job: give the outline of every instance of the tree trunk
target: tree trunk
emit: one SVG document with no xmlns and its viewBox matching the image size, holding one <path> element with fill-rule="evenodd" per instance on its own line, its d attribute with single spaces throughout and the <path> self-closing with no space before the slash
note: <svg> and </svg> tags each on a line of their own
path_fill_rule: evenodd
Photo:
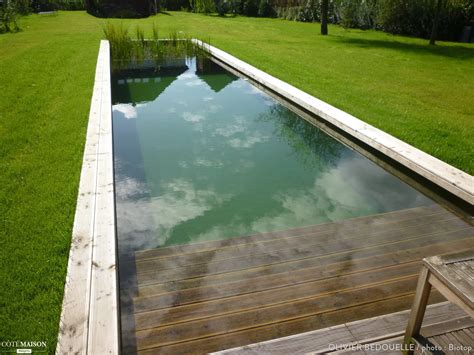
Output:
<svg viewBox="0 0 474 355">
<path fill-rule="evenodd" d="M 94 14 L 94 8 L 92 0 L 85 0 L 84 5 L 85 3 L 85 10 L 90 14 Z"/>
<path fill-rule="evenodd" d="M 323 35 L 327 35 L 328 33 L 328 28 L 327 24 L 328 20 L 328 0 L 322 0 L 321 3 L 321 34 Z"/>
<path fill-rule="evenodd" d="M 429 44 L 431 45 L 435 45 L 438 33 L 439 20 L 441 11 L 442 4 L 442 0 L 437 0 L 436 10 L 435 15 L 433 21 L 433 25 Z"/>
</svg>

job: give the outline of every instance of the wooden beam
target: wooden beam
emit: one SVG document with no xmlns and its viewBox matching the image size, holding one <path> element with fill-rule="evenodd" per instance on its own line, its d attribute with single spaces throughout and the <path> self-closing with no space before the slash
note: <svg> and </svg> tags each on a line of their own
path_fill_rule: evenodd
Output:
<svg viewBox="0 0 474 355">
<path fill-rule="evenodd" d="M 113 172 L 111 92 L 110 79 L 110 53 L 109 42 L 102 40 L 100 45 L 85 148 L 70 252 L 56 354 L 120 354 L 119 339 L 116 257 L 116 247 Z"/>
<path fill-rule="evenodd" d="M 423 267 L 419 277 L 417 286 L 416 291 L 415 299 L 413 304 L 404 339 L 404 344 L 410 344 L 413 337 L 419 334 L 421 326 L 430 294 L 431 286 L 429 282 L 428 283 L 430 273 L 427 268 Z"/>
</svg>

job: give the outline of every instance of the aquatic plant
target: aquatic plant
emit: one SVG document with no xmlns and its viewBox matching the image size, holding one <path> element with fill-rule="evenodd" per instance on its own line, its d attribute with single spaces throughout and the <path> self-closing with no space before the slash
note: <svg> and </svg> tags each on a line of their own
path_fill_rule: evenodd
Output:
<svg viewBox="0 0 474 355">
<path fill-rule="evenodd" d="M 131 37 L 128 32 L 128 29 L 123 26 L 123 24 L 115 25 L 107 23 L 103 29 L 105 37 L 110 43 L 113 55 L 112 57 L 113 59 L 124 58 L 131 58 L 133 52 L 134 44 Z"/>
<path fill-rule="evenodd" d="M 158 30 L 155 24 L 153 24 L 152 31 L 152 37 L 147 39 L 143 30 L 138 25 L 135 29 L 135 34 L 131 35 L 129 30 L 122 25 L 124 24 L 116 25 L 107 23 L 103 30 L 106 38 L 110 42 L 113 65 L 113 69 L 125 69 L 123 68 L 138 66 L 146 61 L 149 63 L 154 62 L 157 70 L 165 59 L 173 58 L 192 57 L 197 55 L 202 56 L 206 56 L 208 52 L 207 45 L 195 41 L 192 37 L 182 32 L 172 32 L 165 39 L 160 39 Z"/>
</svg>

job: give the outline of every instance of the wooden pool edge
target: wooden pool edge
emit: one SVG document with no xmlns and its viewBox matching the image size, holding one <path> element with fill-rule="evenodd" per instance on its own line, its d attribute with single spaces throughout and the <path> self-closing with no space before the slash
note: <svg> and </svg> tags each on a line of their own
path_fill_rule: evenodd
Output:
<svg viewBox="0 0 474 355">
<path fill-rule="evenodd" d="M 60 322 L 56 354 L 70 353 L 87 354 L 118 354 L 120 350 L 120 337 L 117 277 L 117 266 L 115 208 L 113 162 L 111 86 L 110 71 L 110 47 L 108 41 L 102 39 L 100 43 L 84 153 L 67 272 Z"/>
<path fill-rule="evenodd" d="M 459 200 L 466 208 L 471 216 L 474 203 L 474 177 L 410 145 L 381 130 L 376 128 L 349 114 L 325 102 L 314 97 L 299 89 L 254 67 L 222 50 L 196 39 L 192 39 L 196 44 L 206 49 L 211 56 L 233 68 L 247 77 L 318 117 L 350 136 L 404 167 L 409 171 L 425 179 L 441 190 Z"/>
</svg>

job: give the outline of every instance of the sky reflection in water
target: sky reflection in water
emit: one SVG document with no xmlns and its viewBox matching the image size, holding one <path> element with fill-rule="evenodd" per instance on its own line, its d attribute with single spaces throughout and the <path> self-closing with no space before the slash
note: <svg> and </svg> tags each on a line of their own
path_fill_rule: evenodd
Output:
<svg viewBox="0 0 474 355">
<path fill-rule="evenodd" d="M 341 144 L 305 121 L 244 80 L 238 78 L 203 60 L 192 59 L 178 63 L 172 68 L 164 69 L 160 76 L 149 72 L 124 73 L 113 78 L 114 107 L 113 111 L 117 212 L 117 220 L 121 253 L 160 246 L 208 240 L 297 227 L 431 204 L 430 200 L 365 158 Z"/>
</svg>

